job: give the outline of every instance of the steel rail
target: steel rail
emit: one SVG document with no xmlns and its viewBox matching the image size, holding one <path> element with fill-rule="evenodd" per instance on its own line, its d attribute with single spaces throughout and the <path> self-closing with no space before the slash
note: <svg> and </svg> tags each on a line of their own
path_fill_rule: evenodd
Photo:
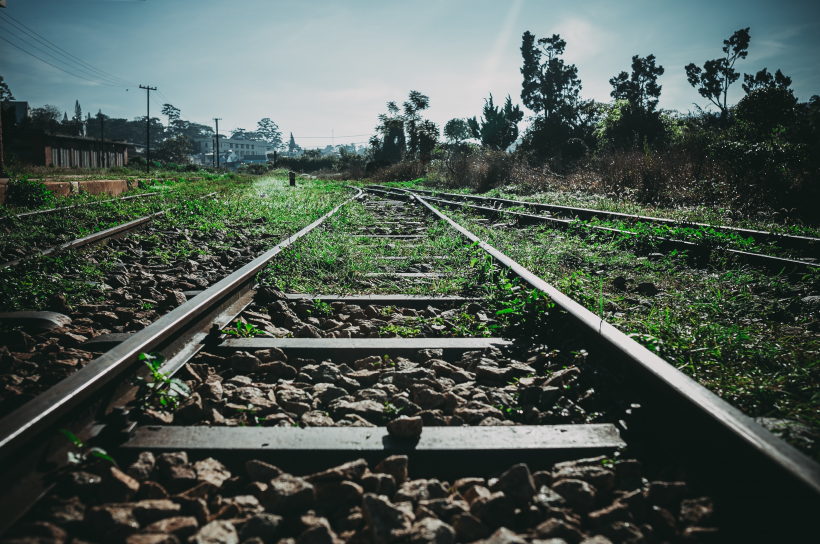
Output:
<svg viewBox="0 0 820 544">
<path fill-rule="evenodd" d="M 139 354 L 149 352 L 161 352 L 166 358 L 165 370 L 173 358 L 186 358 L 202 348 L 192 348 L 191 344 L 205 339 L 214 319 L 227 315 L 229 320 L 250 301 L 256 276 L 271 260 L 289 246 L 312 231 L 348 203 L 362 195 L 360 191 L 274 247 L 137 333 L 0 420 L 0 509 L 4 514 L 0 519 L 0 535 L 46 491 L 55 469 L 65 464 L 66 439 L 59 440 L 59 428 L 74 425 L 85 434 L 84 439 L 105 427 L 100 421 L 117 416 L 115 409 L 133 398 L 134 388 L 122 380 L 140 370 Z"/>
<path fill-rule="evenodd" d="M 777 519 L 777 527 L 799 532 L 816 523 L 815 515 L 820 509 L 820 465 L 772 434 L 753 420 L 640 344 L 510 258 L 480 239 L 417 195 L 411 195 L 421 204 L 534 288 L 548 295 L 601 350 L 605 361 L 622 365 L 631 376 L 631 388 L 642 400 L 641 419 L 653 437 L 686 466 L 697 468 L 696 477 L 707 478 L 704 483 L 727 501 L 720 505 L 728 515 L 748 521 L 764 515 L 769 520 Z"/>
<path fill-rule="evenodd" d="M 507 207 L 518 206 L 523 206 L 545 211 L 556 212 L 573 218 L 577 217 L 587 220 L 591 218 L 618 219 L 628 222 L 644 222 L 676 227 L 680 226 L 685 227 L 691 226 L 709 228 L 730 233 L 734 233 L 745 238 L 750 237 L 758 241 L 769 243 L 776 243 L 785 248 L 820 250 L 820 238 L 775 233 L 751 229 L 747 229 L 722 225 L 714 225 L 703 223 L 682 221 L 670 219 L 591 209 L 490 197 L 452 193 L 438 192 L 416 189 L 402 189 L 407 191 L 433 196 L 437 195 L 481 202 L 494 202 Z M 374 187 L 388 187 L 378 185 Z"/>
<path fill-rule="evenodd" d="M 7 216 L 4 218 L 9 218 L 13 217 L 17 219 L 37 215 L 51 213 L 82 207 L 103 204 L 113 202 L 118 202 L 128 200 L 144 198 L 150 196 L 160 195 L 160 192 L 152 192 L 139 195 L 111 199 L 102 201 L 98 201 L 72 205 L 68 206 L 28 212 Z"/>
<path fill-rule="evenodd" d="M 140 228 L 155 218 L 165 214 L 173 208 L 169 208 L 123 224 L 100 231 L 84 237 L 80 238 L 27 255 L 18 259 L 0 264 L 0 268 L 5 268 L 16 266 L 25 260 L 49 255 L 56 252 L 97 244 L 111 238 L 118 238 L 132 231 Z M 201 200 L 216 195 L 216 191 L 197 198 Z"/>
<path fill-rule="evenodd" d="M 803 273 L 813 270 L 820 269 L 820 264 L 757 253 L 749 252 L 728 248 L 720 248 L 720 250 L 732 256 L 743 263 L 777 272 L 785 270 Z M 462 202 L 456 202 L 429 196 L 428 200 L 440 203 L 449 207 L 464 207 L 486 214 L 496 214 L 503 213 L 515 218 L 521 224 L 545 223 L 557 228 L 568 229 L 573 225 L 573 220 L 563 219 L 529 214 L 513 211 L 479 206 Z M 650 240 L 657 242 L 661 251 L 688 251 L 695 255 L 705 247 L 692 242 L 649 236 Z M 608 234 L 632 237 L 639 236 L 635 232 L 619 229 L 594 225 L 584 225 L 590 229 Z"/>
</svg>

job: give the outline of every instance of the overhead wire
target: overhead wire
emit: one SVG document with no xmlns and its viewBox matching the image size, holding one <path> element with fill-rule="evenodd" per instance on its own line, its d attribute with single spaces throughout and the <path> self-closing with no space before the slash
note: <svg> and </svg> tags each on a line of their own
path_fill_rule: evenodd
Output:
<svg viewBox="0 0 820 544">
<path fill-rule="evenodd" d="M 20 47 L 12 42 L 1 36 L 0 35 L 0 39 L 1 39 L 16 48 L 44 63 L 55 68 L 73 76 L 88 81 L 102 85 L 116 87 L 125 87 L 121 85 L 115 85 L 98 81 L 99 80 L 92 80 L 69 71 L 64 69 L 38 57 L 30 52 Z"/>
<path fill-rule="evenodd" d="M 20 25 L 20 27 L 10 21 L 4 21 L 13 26 L 52 50 L 72 60 L 75 64 L 79 63 L 100 74 L 94 77 L 100 77 L 100 75 L 113 82 L 120 82 L 130 86 L 135 86 L 138 84 L 116 76 L 97 68 L 73 55 L 72 55 L 33 30 L 4 11 L 0 11 L 1 14 Z"/>
</svg>

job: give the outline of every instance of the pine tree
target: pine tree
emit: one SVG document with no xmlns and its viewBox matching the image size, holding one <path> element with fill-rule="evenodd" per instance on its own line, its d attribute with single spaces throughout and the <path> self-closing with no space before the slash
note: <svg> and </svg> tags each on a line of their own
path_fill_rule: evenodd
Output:
<svg viewBox="0 0 820 544">
<path fill-rule="evenodd" d="M 288 145 L 288 152 L 291 153 L 301 150 L 300 146 L 297 145 L 294 138 L 292 133 L 290 133 L 290 137 Z"/>
<path fill-rule="evenodd" d="M 81 121 L 82 119 L 82 109 L 77 99 L 75 102 L 75 110 L 74 117 L 77 121 Z"/>
</svg>

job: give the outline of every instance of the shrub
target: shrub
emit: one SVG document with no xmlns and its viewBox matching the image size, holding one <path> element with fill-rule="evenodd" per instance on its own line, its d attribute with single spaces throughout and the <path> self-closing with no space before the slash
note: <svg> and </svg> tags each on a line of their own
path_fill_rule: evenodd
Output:
<svg viewBox="0 0 820 544">
<path fill-rule="evenodd" d="M 24 176 L 17 180 L 13 179 L 9 180 L 6 191 L 5 198 L 6 203 L 19 207 L 36 208 L 43 206 L 53 201 L 54 197 L 42 182 L 28 179 L 28 176 Z"/>
<path fill-rule="evenodd" d="M 298 157 L 277 157 L 276 166 L 280 168 L 286 168 L 293 171 L 303 173 L 313 172 L 325 169 L 333 169 L 336 165 L 339 158 L 334 155 L 330 155 L 314 157 L 302 155 Z"/>
</svg>

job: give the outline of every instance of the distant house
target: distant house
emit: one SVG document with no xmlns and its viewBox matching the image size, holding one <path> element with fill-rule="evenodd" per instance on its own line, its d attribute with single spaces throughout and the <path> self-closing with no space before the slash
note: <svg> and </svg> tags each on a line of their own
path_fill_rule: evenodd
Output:
<svg viewBox="0 0 820 544">
<path fill-rule="evenodd" d="M 52 166 L 86 168 L 121 166 L 126 166 L 128 162 L 128 144 L 124 141 L 102 141 L 93 138 L 81 136 L 72 136 L 41 131 L 28 131 L 18 136 L 11 142 L 11 146 L 22 162 L 38 166 Z"/>
<path fill-rule="evenodd" d="M 219 152 L 221 153 L 229 151 L 235 153 L 240 161 L 246 156 L 263 155 L 268 151 L 270 146 L 265 141 L 251 140 L 239 140 L 224 138 L 219 138 Z M 194 145 L 194 153 L 202 155 L 205 154 L 213 154 L 215 142 L 215 138 L 209 138 L 207 139 L 196 139 Z M 203 157 L 202 162 L 207 162 L 207 158 Z"/>
<path fill-rule="evenodd" d="M 246 164 L 265 163 L 268 159 L 267 154 L 261 154 L 257 155 L 246 155 L 240 159 L 241 164 Z"/>
</svg>

